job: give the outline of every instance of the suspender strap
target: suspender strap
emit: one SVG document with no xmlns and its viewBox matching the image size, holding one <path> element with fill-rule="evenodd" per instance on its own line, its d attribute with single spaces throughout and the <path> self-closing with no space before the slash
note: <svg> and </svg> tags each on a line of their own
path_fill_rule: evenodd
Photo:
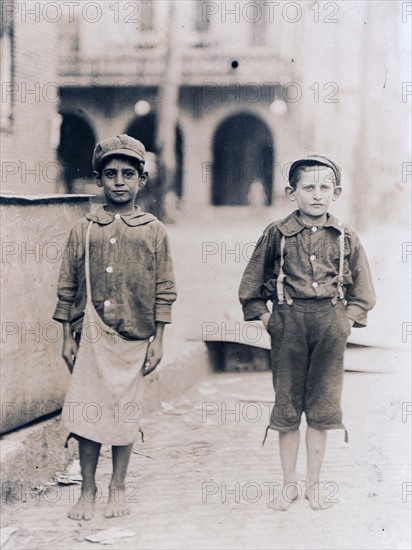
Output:
<svg viewBox="0 0 412 550">
<path fill-rule="evenodd" d="M 344 262 L 344 237 L 345 235 L 343 227 L 342 230 L 339 236 L 340 250 L 339 268 L 338 279 L 338 293 L 340 300 L 344 300 L 343 278 Z"/>
<path fill-rule="evenodd" d="M 279 274 L 277 280 L 277 290 L 278 304 L 283 304 L 286 296 L 287 304 L 291 304 L 294 302 L 290 298 L 285 287 L 285 283 L 284 282 L 286 277 L 283 270 L 284 262 L 284 250 L 286 241 L 285 236 L 282 235 L 280 246 L 280 263 Z M 339 238 L 339 260 L 338 283 L 338 296 L 340 300 L 344 300 L 345 296 L 343 287 L 344 277 L 343 279 L 344 263 L 344 242 L 345 234 L 343 226 Z M 336 303 L 336 299 L 334 298 L 332 303 Z"/>
<path fill-rule="evenodd" d="M 90 221 L 86 231 L 85 248 L 85 267 L 86 289 L 86 293 L 87 301 L 91 302 L 92 298 L 91 290 L 90 275 L 90 237 L 91 227 L 94 222 Z"/>
<path fill-rule="evenodd" d="M 284 282 L 285 276 L 283 271 L 284 259 L 285 236 L 282 236 L 281 240 L 280 249 L 280 265 L 279 272 L 277 280 L 277 295 L 279 304 L 284 304 Z"/>
</svg>

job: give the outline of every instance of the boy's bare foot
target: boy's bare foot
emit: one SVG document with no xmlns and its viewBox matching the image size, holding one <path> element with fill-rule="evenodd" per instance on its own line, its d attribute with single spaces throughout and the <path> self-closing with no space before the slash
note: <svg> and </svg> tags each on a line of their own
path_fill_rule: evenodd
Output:
<svg viewBox="0 0 412 550">
<path fill-rule="evenodd" d="M 266 505 L 271 509 L 277 511 L 287 511 L 292 504 L 298 501 L 301 495 L 301 490 L 300 486 L 296 483 L 288 483 L 283 486 L 282 491 L 275 497 L 274 501 Z"/>
<path fill-rule="evenodd" d="M 325 489 L 331 484 L 327 483 L 316 482 L 307 486 L 305 493 L 305 499 L 309 500 L 309 504 L 313 510 L 325 510 L 333 506 L 334 501 L 331 497 L 331 491 Z"/>
<path fill-rule="evenodd" d="M 95 484 L 93 487 L 89 487 L 85 489 L 82 488 L 82 492 L 76 504 L 72 507 L 68 513 L 68 518 L 75 520 L 91 520 L 94 514 L 95 500 L 96 492 L 97 490 Z"/>
<path fill-rule="evenodd" d="M 119 517 L 130 514 L 130 509 L 125 500 L 125 486 L 116 485 L 115 487 L 109 487 L 109 493 L 108 502 L 105 511 L 104 515 L 106 518 Z"/>
</svg>

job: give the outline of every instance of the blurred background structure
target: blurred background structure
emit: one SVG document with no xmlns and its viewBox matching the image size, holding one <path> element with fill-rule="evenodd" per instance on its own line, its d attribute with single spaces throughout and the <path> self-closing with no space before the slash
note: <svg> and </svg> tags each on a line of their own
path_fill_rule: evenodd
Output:
<svg viewBox="0 0 412 550">
<path fill-rule="evenodd" d="M 19 3 L 3 0 L 2 48 L 4 79 L 2 111 L 2 129 L 5 133 L 3 156 L 6 161 L 17 158 L 29 165 L 33 153 L 44 171 L 45 158 L 53 158 L 57 140 L 61 192 L 86 192 L 91 178 L 90 158 L 95 142 L 123 131 L 142 140 L 152 154 L 149 170 L 155 174 L 149 187 L 149 206 L 162 213 L 166 204 L 194 214 L 210 205 L 274 205 L 282 198 L 288 163 L 305 150 L 320 150 L 331 154 L 343 167 L 345 192 L 337 211 L 361 229 L 377 221 L 407 219 L 408 213 L 403 207 L 410 187 L 409 120 L 412 89 L 408 50 L 412 15 L 406 2 L 373 1 L 317 2 L 264 2 L 185 0 L 94 2 L 78 6 L 76 2 L 63 2 L 60 10 L 34 2 Z M 6 174 L 5 191 L 26 192 L 28 186 L 18 173 Z M 49 166 L 50 179 L 29 186 L 36 193 L 56 188 Z M 30 29 L 41 30 L 41 39 L 33 43 Z M 47 145 L 50 149 L 41 156 L 38 151 Z"/>
</svg>

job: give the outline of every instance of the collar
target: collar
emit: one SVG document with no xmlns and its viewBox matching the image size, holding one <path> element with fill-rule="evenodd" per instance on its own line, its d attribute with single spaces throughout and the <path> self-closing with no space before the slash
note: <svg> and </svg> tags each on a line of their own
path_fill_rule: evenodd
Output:
<svg viewBox="0 0 412 550">
<path fill-rule="evenodd" d="M 309 227 L 302 222 L 300 216 L 298 209 L 291 214 L 279 223 L 278 228 L 279 230 L 285 237 L 289 237 L 295 235 L 304 229 Z M 340 233 L 342 233 L 343 227 L 339 220 L 327 212 L 327 219 L 325 223 L 321 227 L 331 227 L 335 229 Z"/>
<path fill-rule="evenodd" d="M 138 205 L 133 212 L 129 213 L 120 215 L 121 219 L 128 225 L 132 227 L 143 225 L 151 222 L 157 219 L 156 217 L 149 213 L 144 213 Z M 91 221 L 95 222 L 101 225 L 107 225 L 113 222 L 115 218 L 115 213 L 106 211 L 103 206 L 99 206 L 95 211 L 90 213 L 86 214 L 86 218 Z"/>
</svg>

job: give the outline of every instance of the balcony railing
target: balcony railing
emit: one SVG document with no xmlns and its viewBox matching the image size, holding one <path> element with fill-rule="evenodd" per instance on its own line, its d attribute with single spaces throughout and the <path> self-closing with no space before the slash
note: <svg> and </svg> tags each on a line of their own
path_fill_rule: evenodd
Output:
<svg viewBox="0 0 412 550">
<path fill-rule="evenodd" d="M 243 53 L 238 51 L 235 53 L 193 48 L 182 53 L 182 67 L 180 81 L 183 86 L 198 86 L 207 83 L 237 83 L 244 84 L 254 82 L 261 84 L 278 82 L 284 84 L 293 81 L 293 73 L 291 65 L 274 53 L 269 53 L 265 50 L 247 50 Z M 165 69 L 165 60 L 164 53 L 155 48 L 138 50 L 132 54 L 117 56 L 102 56 L 93 58 L 80 55 L 65 57 L 60 61 L 60 82 L 62 86 L 89 84 L 106 85 L 135 83 L 139 85 L 156 86 L 160 83 L 162 75 Z"/>
</svg>

